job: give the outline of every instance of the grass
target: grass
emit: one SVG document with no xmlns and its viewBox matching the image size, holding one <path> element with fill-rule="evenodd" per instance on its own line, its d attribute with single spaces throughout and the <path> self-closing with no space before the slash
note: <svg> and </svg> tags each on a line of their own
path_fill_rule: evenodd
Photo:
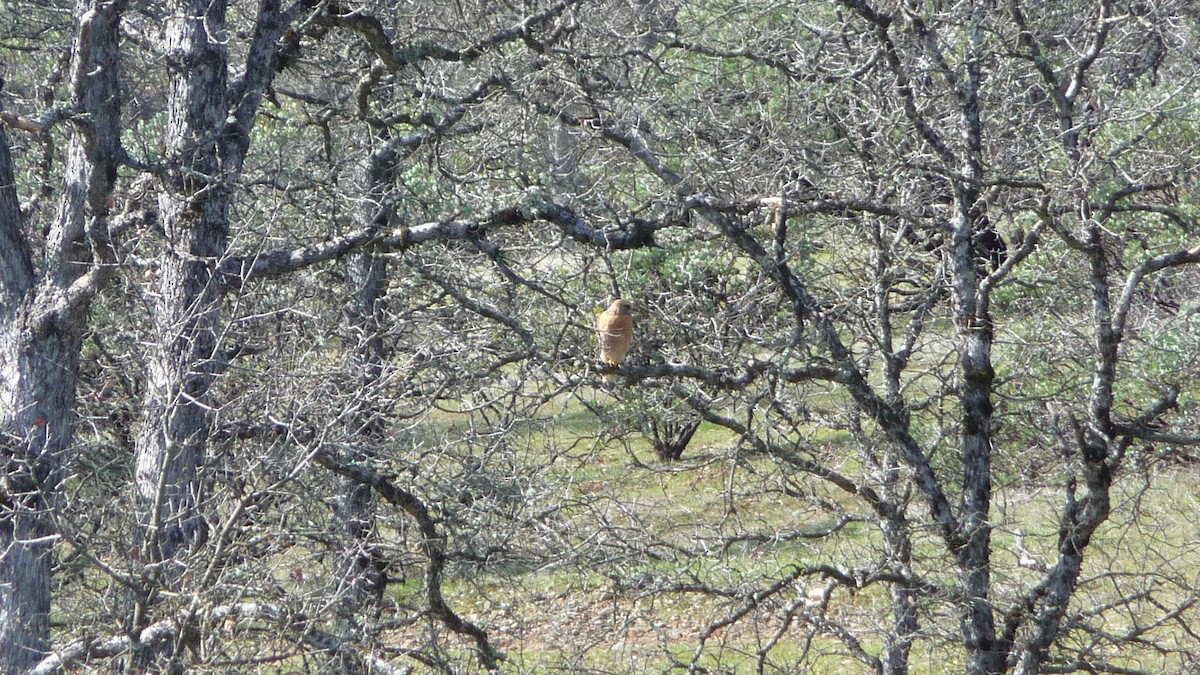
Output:
<svg viewBox="0 0 1200 675">
<path fill-rule="evenodd" d="M 496 563 L 453 565 L 444 587 L 451 608 L 488 630 L 495 645 L 508 655 L 507 673 L 609 672 L 618 673 L 670 672 L 693 660 L 700 636 L 741 609 L 758 592 L 797 565 L 830 564 L 842 569 L 878 567 L 883 539 L 874 522 L 852 522 L 828 537 L 812 537 L 845 515 L 870 516 L 866 502 L 762 455 L 749 455 L 728 430 L 706 423 L 699 429 L 680 462 L 662 462 L 618 404 L 629 388 L 582 393 L 603 414 L 599 417 L 571 394 L 550 403 L 548 420 L 513 424 L 502 437 L 473 436 L 467 415 L 444 411 L 428 415 L 419 428 L 418 489 L 440 512 L 452 548 L 471 540 L 472 532 L 455 530 L 454 499 L 445 504 L 432 489 L 453 489 L 469 458 L 482 457 L 500 475 L 509 462 L 537 484 L 538 500 L 546 492 L 561 503 L 549 522 L 532 521 L 541 504 L 523 504 L 509 544 L 522 555 Z M 1190 631 L 1191 611 L 1159 627 L 1155 635 L 1179 651 L 1107 647 L 1104 635 L 1119 635 L 1188 601 L 1200 580 L 1200 547 L 1192 534 L 1200 515 L 1192 469 L 1179 468 L 1157 475 L 1147 488 L 1138 474 L 1122 477 L 1111 520 L 1097 534 L 1071 616 L 1098 631 L 1093 651 L 1116 665 L 1158 672 L 1183 671 L 1188 650 L 1200 642 Z M 713 630 L 696 662 L 716 672 L 866 673 L 837 632 L 854 633 L 867 653 L 878 656 L 891 611 L 888 589 L 881 584 L 858 590 L 838 587 L 826 612 L 806 606 L 805 597 L 828 582 L 817 575 L 801 577 L 733 624 Z M 1019 443 L 1024 427 L 1007 420 L 997 443 L 992 572 L 1000 613 L 1040 579 L 1040 573 L 1019 565 L 1017 538 L 1037 562 L 1053 561 L 1063 500 L 1061 457 L 1043 457 L 1051 471 L 1037 480 L 1024 479 L 1030 463 Z M 953 559 L 928 523 L 923 501 L 914 495 L 908 514 L 914 526 L 914 557 L 918 571 L 943 586 L 946 592 L 920 599 L 923 626 L 911 656 L 914 674 L 961 670 Z M 828 414 L 791 431 L 781 442 L 865 483 L 863 455 L 848 430 L 823 423 L 845 400 L 819 389 L 803 402 Z M 420 607 L 421 575 L 411 571 L 404 583 L 389 587 L 399 604 Z M 388 636 L 396 646 L 428 645 L 432 628 L 424 624 Z M 931 363 L 913 389 L 932 393 L 940 387 L 943 364 Z M 469 664 L 469 644 L 441 630 L 436 638 Z M 731 592 L 730 597 L 686 591 L 684 584 Z M 787 607 L 797 606 L 795 618 L 780 635 Z M 938 458 L 950 473 L 955 455 L 951 449 Z M 542 532 L 544 526 L 556 539 L 520 541 Z M 1088 608 L 1112 605 L 1104 616 L 1090 616 Z M 757 539 L 730 540 L 744 534 L 760 535 Z M 1161 608 L 1151 604 L 1147 584 Z"/>
<path fill-rule="evenodd" d="M 566 402 L 555 412 L 557 423 L 528 437 L 534 452 L 565 445 L 547 468 L 571 490 L 576 551 L 607 535 L 609 556 L 574 557 L 571 562 L 477 570 L 449 581 L 451 606 L 490 631 L 513 673 L 596 672 L 669 672 L 694 659 L 700 635 L 712 632 L 696 662 L 714 672 L 867 672 L 865 664 L 851 656 L 836 631 L 854 632 L 866 652 L 878 656 L 891 611 L 887 588 L 880 584 L 857 591 L 838 587 L 827 610 L 803 609 L 782 633 L 783 610 L 828 583 L 819 576 L 803 576 L 781 594 L 764 599 L 739 622 L 713 629 L 793 565 L 832 564 L 840 568 L 875 566 L 881 551 L 881 534 L 872 523 L 853 523 L 827 538 L 788 537 L 827 529 L 840 515 L 818 504 L 865 515 L 861 500 L 800 476 L 811 500 L 782 493 L 780 469 L 770 457 L 741 455 L 729 432 L 706 423 L 678 463 L 657 462 L 648 442 L 636 434 L 606 435 L 606 423 L 576 403 Z M 1200 515 L 1190 469 L 1177 469 L 1155 477 L 1155 482 L 1126 481 L 1114 495 L 1114 516 L 1097 533 L 1071 614 L 1118 635 L 1188 601 L 1200 575 L 1200 548 L 1191 534 Z M 999 485 L 993 502 L 993 579 L 1001 611 L 1040 579 L 1041 573 L 1020 565 L 1017 541 L 1039 564 L 1053 561 L 1063 490 L 1051 482 L 1032 486 L 1016 479 Z M 923 598 L 922 632 L 911 654 L 913 673 L 936 673 L 961 666 L 956 603 L 950 595 Z M 1180 653 L 1097 645 L 1090 653 L 1108 657 L 1112 664 L 1168 672 L 1183 668 L 1186 650 L 1196 642 L 1183 623 L 1174 628 L 1167 621 L 1156 635 Z M 914 556 L 918 570 L 950 591 L 955 587 L 954 565 L 941 540 L 925 524 L 920 500 L 910 510 L 916 533 Z M 846 473 L 859 472 L 857 453 L 845 431 L 813 428 L 808 448 L 826 460 L 842 459 Z M 732 598 L 685 591 L 688 584 L 734 592 Z M 763 539 L 728 543 L 736 533 L 760 533 Z M 1158 608 L 1138 585 L 1152 585 Z M 1103 605 L 1111 608 L 1102 618 L 1088 609 Z"/>
</svg>

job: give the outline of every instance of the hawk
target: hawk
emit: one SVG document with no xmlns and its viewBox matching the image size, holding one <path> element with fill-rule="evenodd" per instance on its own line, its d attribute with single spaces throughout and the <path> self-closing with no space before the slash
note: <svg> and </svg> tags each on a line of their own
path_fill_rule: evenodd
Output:
<svg viewBox="0 0 1200 675">
<path fill-rule="evenodd" d="M 601 362 L 611 366 L 619 366 L 624 360 L 631 347 L 633 334 L 632 307 L 630 302 L 618 298 L 598 317 L 597 326 Z M 605 382 L 612 383 L 616 381 L 616 376 L 610 373 L 604 375 Z"/>
</svg>

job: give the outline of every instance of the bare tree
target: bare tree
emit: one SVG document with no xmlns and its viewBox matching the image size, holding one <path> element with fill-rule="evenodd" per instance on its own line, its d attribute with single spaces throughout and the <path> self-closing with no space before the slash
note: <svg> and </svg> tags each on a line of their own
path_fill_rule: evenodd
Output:
<svg viewBox="0 0 1200 675">
<path fill-rule="evenodd" d="M 749 593 L 708 587 L 707 592 L 738 599 L 730 614 L 702 634 L 704 641 L 771 604 L 780 614 L 780 634 L 795 620 L 842 641 L 847 652 L 877 672 L 908 672 L 912 646 L 925 625 L 920 598 L 943 598 L 955 609 L 967 672 L 1036 672 L 1047 666 L 1103 660 L 1097 652 L 1070 650 L 1071 632 L 1090 630 L 1081 619 L 1066 620 L 1093 536 L 1110 515 L 1114 480 L 1122 473 L 1130 447 L 1153 438 L 1177 403 L 1180 381 L 1155 392 L 1121 376 L 1121 356 L 1140 284 L 1161 269 L 1197 263 L 1193 220 L 1160 197 L 1187 172 L 1188 161 L 1173 149 L 1150 150 L 1158 128 L 1180 118 L 1175 91 L 1131 93 L 1130 81 L 1192 66 L 1185 53 L 1164 46 L 1184 44 L 1191 29 L 1168 37 L 1172 7 L 1149 21 L 1108 2 L 1028 19 L 1020 3 L 992 10 L 846 2 L 838 10 L 810 5 L 783 28 L 735 34 L 684 25 L 667 42 L 669 50 L 643 55 L 647 71 L 672 81 L 678 96 L 666 96 L 628 72 L 605 70 L 621 49 L 592 48 L 591 68 L 564 67 L 561 86 L 519 89 L 532 107 L 627 154 L 693 222 L 701 236 L 723 238 L 767 284 L 754 316 L 766 319 L 754 357 L 738 369 L 714 359 L 644 368 L 639 377 L 668 378 L 705 418 L 736 433 L 751 452 L 813 476 L 851 497 L 879 526 L 880 562 L 856 569 L 836 564 L 797 565 Z M 996 579 L 996 463 L 1004 456 L 997 430 L 996 296 L 1040 247 L 1070 256 L 1082 273 L 1059 281 L 1055 294 L 1090 296 L 1091 338 L 1079 348 L 1090 373 L 1083 404 L 1033 416 L 1053 431 L 1036 439 L 1047 455 L 1059 457 L 1059 534 L 1043 577 L 1014 592 L 1002 591 Z M 832 589 L 887 586 L 894 614 L 879 655 L 864 649 L 859 633 L 825 615 Z M 851 470 L 802 444 L 814 416 L 848 430 L 861 448 L 861 467 Z M 954 578 L 917 564 L 914 519 L 936 533 Z M 817 613 L 775 597 L 806 576 L 830 579 Z M 1114 231 L 1125 241 L 1153 213 L 1162 238 L 1139 255 L 1114 247 Z M 806 400 L 821 387 L 838 391 L 846 422 Z M 1143 43 L 1160 46 L 1151 63 L 1130 64 L 1115 55 L 1136 52 Z M 1116 418 L 1117 389 L 1137 393 L 1127 423 Z M 1018 224 L 1029 233 L 1010 248 L 998 229 L 1002 215 L 1012 237 Z M 930 321 L 954 327 L 947 340 L 929 334 Z M 1191 444 L 1197 439 L 1183 430 L 1160 437 Z M 1166 601 L 1165 618 L 1189 605 Z M 717 74 L 711 83 L 691 77 L 697 70 Z M 1162 161 L 1142 162 L 1142 151 L 1162 155 Z M 719 339 L 708 326 L 702 342 Z M 701 647 L 689 667 L 703 663 Z M 931 393 L 920 382 L 942 383 Z M 579 103 L 564 104 L 573 89 Z"/>
</svg>

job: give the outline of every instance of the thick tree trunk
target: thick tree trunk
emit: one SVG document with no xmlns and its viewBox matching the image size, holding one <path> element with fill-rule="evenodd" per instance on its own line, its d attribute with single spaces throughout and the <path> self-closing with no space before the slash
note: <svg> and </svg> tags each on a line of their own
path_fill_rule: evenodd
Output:
<svg viewBox="0 0 1200 675">
<path fill-rule="evenodd" d="M 5 330 L 0 339 L 4 399 L 0 404 L 3 415 L 5 465 L 0 506 L 0 648 L 0 672 L 21 672 L 41 659 L 49 644 L 50 586 L 50 554 L 55 526 L 49 514 L 60 472 L 63 452 L 71 438 L 75 377 L 78 373 L 80 333 L 78 326 L 70 326 L 55 334 L 42 337 L 32 344 L 17 330 Z"/>
<path fill-rule="evenodd" d="M 208 436 L 209 389 L 222 364 L 219 359 L 218 342 L 220 296 L 216 284 L 212 259 L 200 251 L 220 248 L 225 240 L 220 230 L 208 230 L 185 245 L 196 258 L 165 260 L 161 269 L 152 311 L 159 337 L 150 348 L 141 426 L 136 439 L 136 488 L 143 560 L 154 563 L 170 559 L 203 534 L 203 521 L 194 513 L 198 498 L 197 472 Z"/>
<path fill-rule="evenodd" d="M 80 351 L 91 299 L 108 272 L 107 257 L 107 202 L 116 178 L 116 165 L 120 157 L 118 28 L 121 8 L 119 3 L 97 4 L 83 0 L 76 5 L 76 38 L 70 70 L 74 102 L 90 116 L 88 133 L 76 131 L 67 152 L 63 198 L 57 219 L 46 236 L 40 277 L 36 276 L 29 239 L 21 223 L 8 138 L 0 126 L 0 449 L 5 467 L 0 492 L 0 672 L 23 672 L 41 659 L 49 648 L 51 597 L 51 549 L 56 537 L 52 513 L 66 451 L 72 441 L 76 387 L 80 369 Z"/>
<path fill-rule="evenodd" d="M 51 549 L 56 537 L 52 514 L 65 453 L 73 437 L 75 386 L 79 374 L 80 352 L 86 317 L 81 314 L 51 333 L 32 340 L 19 329 L 24 322 L 4 323 L 17 329 L 0 332 L 0 360 L 4 394 L 0 407 L 5 438 L 1 444 L 5 462 L 4 482 L 0 498 L 0 673 L 23 672 L 43 657 L 49 646 L 49 619 L 51 607 Z"/>
<path fill-rule="evenodd" d="M 991 326 L 978 328 L 964 336 L 963 447 L 964 474 L 962 505 L 962 523 L 966 544 L 958 552 L 959 567 L 968 603 L 963 609 L 962 625 L 969 659 L 968 672 L 978 674 L 1003 672 L 1003 654 L 998 650 L 994 613 L 990 600 L 990 557 L 991 531 L 989 523 L 991 487 L 990 472 L 991 448 L 991 385 L 994 375 L 990 361 Z"/>
<path fill-rule="evenodd" d="M 148 348 L 145 391 L 135 446 L 135 482 L 140 560 L 151 565 L 139 589 L 132 594 L 128 628 L 135 632 L 153 621 L 152 606 L 161 588 L 174 589 L 183 573 L 182 552 L 203 537 L 205 523 L 196 511 L 200 487 L 197 477 L 209 431 L 209 389 L 222 365 L 218 358 L 221 291 L 216 271 L 228 245 L 228 192 L 217 155 L 217 137 L 226 116 L 227 61 L 224 2 L 183 1 L 167 14 L 166 41 L 170 104 L 164 143 L 168 174 L 158 200 L 160 217 L 171 251 L 160 259 L 158 274 L 148 296 L 155 335 Z M 143 671 L 171 669 L 177 645 L 169 644 L 135 652 L 134 668 Z"/>
<path fill-rule="evenodd" d="M 282 12 L 278 0 L 260 0 L 255 31 L 242 77 L 230 83 L 225 0 L 176 0 L 166 12 L 165 40 L 169 109 L 164 138 L 164 163 L 167 169 L 158 201 L 162 226 L 168 242 L 167 252 L 160 257 L 156 281 L 148 296 L 155 333 L 147 355 L 147 378 L 136 442 L 136 494 L 141 560 L 157 564 L 133 600 L 129 622 L 134 629 L 148 624 L 156 590 L 176 584 L 185 565 L 182 556 L 206 537 L 205 519 L 198 509 L 202 500 L 200 474 L 210 429 L 211 388 L 226 365 L 221 350 L 221 304 L 227 288 L 221 275 L 228 253 L 230 188 L 239 176 L 265 87 L 271 82 L 279 37 L 303 5 Z M 150 668 L 157 657 L 172 658 L 169 653 L 143 655 L 140 667 Z"/>
<path fill-rule="evenodd" d="M 960 92 L 961 132 L 966 149 L 959 168 L 966 180 L 956 185 L 953 205 L 951 267 L 955 317 L 959 330 L 962 385 L 962 450 L 963 476 L 960 519 L 964 544 L 956 553 L 966 599 L 962 617 L 962 627 L 968 657 L 967 672 L 978 675 L 1004 672 L 1005 655 L 997 639 L 995 613 L 992 606 L 990 575 L 991 526 L 990 521 L 992 438 L 992 388 L 995 375 L 991 357 L 994 332 L 990 315 L 988 292 L 979 282 L 988 272 L 976 255 L 976 240 L 990 224 L 980 205 L 979 186 L 983 178 L 982 128 L 979 99 L 982 77 L 982 48 L 979 41 L 979 28 L 975 26 L 968 49 L 966 77 Z"/>
<path fill-rule="evenodd" d="M 960 329 L 960 357 L 963 376 L 962 395 L 962 442 L 963 482 L 961 502 L 961 525 L 964 544 L 956 553 L 962 582 L 967 600 L 962 610 L 962 628 L 968 655 L 968 672 L 980 675 L 1002 671 L 1003 655 L 998 651 L 994 614 L 990 601 L 990 529 L 991 465 L 992 387 L 994 371 L 991 361 L 993 330 L 986 306 L 976 295 L 978 262 L 973 255 L 974 222 L 967 216 L 967 207 L 962 205 L 956 219 L 953 258 L 956 319 Z M 967 189 L 964 201 L 974 200 L 974 192 Z"/>
<path fill-rule="evenodd" d="M 137 491 L 145 552 L 154 560 L 166 560 L 203 532 L 202 520 L 193 513 L 198 500 L 197 474 L 209 433 L 209 389 L 226 365 L 220 352 L 221 302 L 226 290 L 220 268 L 228 257 L 230 188 L 240 174 L 264 90 L 270 84 L 279 37 L 303 8 L 303 2 L 284 11 L 277 0 L 261 0 L 243 75 L 230 83 L 225 0 L 176 0 L 167 14 L 165 46 L 169 80 L 169 113 L 164 136 L 165 178 L 159 197 L 160 219 L 170 247 L 160 259 L 156 284 L 149 297 L 156 334 L 148 355 L 148 374 L 140 428 L 136 443 Z"/>
<path fill-rule="evenodd" d="M 222 365 L 218 357 L 221 290 L 216 270 L 228 247 L 228 189 L 222 179 L 216 140 L 227 115 L 226 94 L 227 53 L 224 42 L 225 18 L 224 2 L 190 1 L 169 14 L 166 38 L 170 107 L 165 136 L 168 183 L 159 195 L 160 217 L 172 251 L 162 258 L 150 300 L 155 333 L 147 357 L 148 368 L 141 423 L 136 442 L 136 489 L 143 561 L 155 563 L 171 559 L 202 532 L 202 522 L 194 514 L 197 496 L 196 472 L 208 435 L 209 388 Z"/>
<path fill-rule="evenodd" d="M 38 447 L 61 429 L 61 419 L 53 426 L 35 423 L 45 411 L 29 404 L 36 399 L 36 383 L 30 380 L 29 351 L 22 334 L 25 297 L 35 282 L 30 250 L 23 236 L 8 135 L 0 125 L 0 292 L 0 390 L 0 447 L 5 463 L 4 483 L 0 488 L 0 600 L 0 670 L 16 673 L 35 663 L 49 645 L 49 570 L 46 551 L 48 544 L 36 545 L 21 543 L 42 538 L 46 534 L 40 514 L 44 512 L 30 461 L 39 458 Z"/>
<path fill-rule="evenodd" d="M 955 552 L 967 601 L 962 610 L 962 626 L 968 657 L 967 672 L 981 675 L 1003 671 L 1004 656 L 997 643 L 994 612 L 990 600 L 990 530 L 991 465 L 992 387 L 994 371 L 991 361 L 993 330 L 986 303 L 976 298 L 977 264 L 972 252 L 973 223 L 962 206 L 956 219 L 953 257 L 956 319 L 960 330 L 960 354 L 963 377 L 962 394 L 962 442 L 963 482 L 961 502 L 961 526 L 964 545 Z M 975 196 L 967 190 L 968 200 Z"/>
</svg>

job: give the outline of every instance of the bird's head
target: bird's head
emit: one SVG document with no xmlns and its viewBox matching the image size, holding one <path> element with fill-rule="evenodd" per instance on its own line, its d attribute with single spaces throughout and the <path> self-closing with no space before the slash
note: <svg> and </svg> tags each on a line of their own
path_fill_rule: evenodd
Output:
<svg viewBox="0 0 1200 675">
<path fill-rule="evenodd" d="M 607 311 L 612 314 L 629 315 L 632 313 L 632 304 L 628 301 L 618 298 L 612 302 Z"/>
</svg>

